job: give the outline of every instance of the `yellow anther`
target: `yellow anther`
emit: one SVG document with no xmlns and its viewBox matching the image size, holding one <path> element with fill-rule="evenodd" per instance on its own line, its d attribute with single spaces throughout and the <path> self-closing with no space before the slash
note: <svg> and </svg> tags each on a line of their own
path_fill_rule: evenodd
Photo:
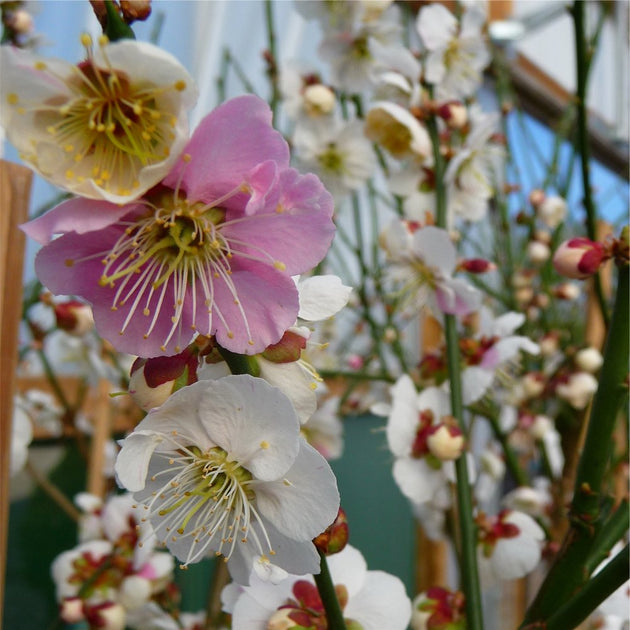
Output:
<svg viewBox="0 0 630 630">
<path fill-rule="evenodd" d="M 184 153 L 182 156 L 182 160 L 186 163 L 190 163 L 192 159 L 192 158 L 191 154 L 187 153 Z"/>
<path fill-rule="evenodd" d="M 262 440 L 260 444 L 260 447 L 265 450 L 269 448 L 270 446 L 269 442 L 266 441 L 266 440 Z"/>
<path fill-rule="evenodd" d="M 71 267 L 74 265 L 74 261 L 71 259 L 66 259 L 64 262 L 65 266 L 70 267 Z"/>
<path fill-rule="evenodd" d="M 34 65 L 34 68 L 41 71 L 47 69 L 47 66 L 45 62 L 41 61 L 37 61 Z"/>
<path fill-rule="evenodd" d="M 186 82 L 182 80 L 178 80 L 174 85 L 175 89 L 179 91 L 182 91 L 186 89 Z"/>
<path fill-rule="evenodd" d="M 98 43 L 100 46 L 104 46 L 108 44 L 109 43 L 109 39 L 108 36 L 104 35 L 100 35 L 98 39 Z"/>
<path fill-rule="evenodd" d="M 70 180 L 74 178 L 74 173 L 72 170 L 68 169 L 65 173 L 65 177 Z"/>
<path fill-rule="evenodd" d="M 64 146 L 64 151 L 68 153 L 72 153 L 74 150 L 74 146 L 70 144 L 68 144 Z"/>
<path fill-rule="evenodd" d="M 81 34 L 80 39 L 81 45 L 87 48 L 91 47 L 93 42 L 92 38 L 88 33 L 85 33 Z"/>
<path fill-rule="evenodd" d="M 274 261 L 274 263 L 273 263 L 275 268 L 281 271 L 285 271 L 286 269 L 286 265 L 280 261 Z"/>
</svg>

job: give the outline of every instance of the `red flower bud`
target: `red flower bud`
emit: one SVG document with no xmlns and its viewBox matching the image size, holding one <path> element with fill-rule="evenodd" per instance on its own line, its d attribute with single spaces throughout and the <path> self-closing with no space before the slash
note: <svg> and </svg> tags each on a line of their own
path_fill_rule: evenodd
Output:
<svg viewBox="0 0 630 630">
<path fill-rule="evenodd" d="M 496 266 L 493 262 L 480 258 L 476 258 L 472 259 L 465 259 L 459 263 L 459 268 L 465 271 L 472 273 L 485 273 L 491 271 L 496 270 Z"/>
<path fill-rule="evenodd" d="M 559 274 L 574 279 L 585 279 L 597 272 L 600 266 L 608 257 L 604 247 L 602 244 L 583 237 L 577 237 L 564 242 L 559 246 L 554 255 L 553 260 L 554 267 Z"/>
<path fill-rule="evenodd" d="M 335 521 L 323 532 L 312 541 L 320 551 L 326 555 L 331 555 L 342 551 L 348 542 L 349 532 L 347 518 L 344 510 L 340 507 Z"/>
</svg>

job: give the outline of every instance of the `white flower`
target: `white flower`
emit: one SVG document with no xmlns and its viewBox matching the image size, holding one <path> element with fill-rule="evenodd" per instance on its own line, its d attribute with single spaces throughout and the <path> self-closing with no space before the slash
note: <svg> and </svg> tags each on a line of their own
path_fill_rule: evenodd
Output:
<svg viewBox="0 0 630 630">
<path fill-rule="evenodd" d="M 24 160 L 40 174 L 54 184 L 81 196 L 118 203 L 137 197 L 157 183 L 168 173 L 188 138 L 188 111 L 196 101 L 196 89 L 192 78 L 173 56 L 150 44 L 127 39 L 112 43 L 100 39 L 97 49 L 92 50 L 90 37 L 84 34 L 82 41 L 87 51 L 87 59 L 76 65 L 61 60 L 45 58 L 11 46 L 3 46 L 0 51 L 3 101 L 0 107 L 0 123 Z"/>
<path fill-rule="evenodd" d="M 299 307 L 298 318 L 304 320 L 312 322 L 324 320 L 333 316 L 346 306 L 353 288 L 343 284 L 340 278 L 332 274 L 307 277 L 303 276 L 296 280 L 299 296 Z"/>
<path fill-rule="evenodd" d="M 264 381 L 245 374 L 199 382 L 178 390 L 160 407 L 151 411 L 124 441 L 116 465 L 117 478 L 145 507 L 145 516 L 151 522 L 158 538 L 185 564 L 198 561 L 211 551 L 226 556 L 233 580 L 246 584 L 255 562 L 270 562 L 285 570 L 298 573 L 318 572 L 318 555 L 311 541 L 334 520 L 339 506 L 339 497 L 334 476 L 325 460 L 299 437 L 299 422 L 291 403 L 281 392 Z"/>
<path fill-rule="evenodd" d="M 395 458 L 393 469 L 393 476 L 402 493 L 415 504 L 422 504 L 430 501 L 447 485 L 448 479 L 446 465 L 430 453 L 427 441 L 434 427 L 443 416 L 450 416 L 450 401 L 447 393 L 435 387 L 426 388 L 418 395 L 410 376 L 402 375 L 391 389 L 392 404 L 386 429 L 388 446 Z"/>
<path fill-rule="evenodd" d="M 368 138 L 384 147 L 392 156 L 398 159 L 413 158 L 415 163 L 422 163 L 430 166 L 433 162 L 432 144 L 428 133 L 424 126 L 413 116 L 409 110 L 393 102 L 377 101 L 370 107 L 365 120 L 365 133 Z"/>
<path fill-rule="evenodd" d="M 547 514 L 548 509 L 552 507 L 553 501 L 550 489 L 551 481 L 545 477 L 540 477 L 535 479 L 532 486 L 520 486 L 509 492 L 504 496 L 501 502 L 502 506 L 514 510 L 524 512 L 535 518 L 544 518 Z"/>
<path fill-rule="evenodd" d="M 566 383 L 562 383 L 557 386 L 556 391 L 559 397 L 565 400 L 574 408 L 580 410 L 585 408 L 598 388 L 598 381 L 589 372 L 577 372 L 570 375 Z"/>
<path fill-rule="evenodd" d="M 316 70 L 312 67 L 295 63 L 288 63 L 281 68 L 279 83 L 280 90 L 283 98 L 283 105 L 290 119 L 298 121 L 302 124 L 331 124 L 336 105 L 336 97 L 331 88 L 323 84 Z"/>
<path fill-rule="evenodd" d="M 413 68 L 418 65 L 411 53 L 401 45 L 402 30 L 400 25 L 397 7 L 391 6 L 376 19 L 363 20 L 364 14 L 360 9 L 368 4 L 357 2 L 343 3 L 358 8 L 350 20 L 345 21 L 337 27 L 327 28 L 325 36 L 320 45 L 318 51 L 321 58 L 330 65 L 331 84 L 347 93 L 359 93 L 373 86 L 377 80 L 379 74 L 390 69 Z"/>
<path fill-rule="evenodd" d="M 474 10 L 465 10 L 460 26 L 455 18 L 442 4 L 434 3 L 422 8 L 418 15 L 416 27 L 427 52 L 424 64 L 424 75 L 427 82 L 435 85 L 437 98 L 441 100 L 458 99 L 471 96 L 480 85 L 482 72 L 491 60 L 482 32 L 484 17 L 482 13 Z"/>
<path fill-rule="evenodd" d="M 479 329 L 475 335 L 474 339 L 469 339 L 465 359 L 470 364 L 461 373 L 463 397 L 465 404 L 470 404 L 481 398 L 494 381 L 497 370 L 506 364 L 517 359 L 521 350 L 536 356 L 540 351 L 539 346 L 527 337 L 511 334 L 524 323 L 525 317 L 522 313 L 508 312 L 494 319 L 489 309 L 482 307 L 480 311 Z"/>
<path fill-rule="evenodd" d="M 480 555 L 480 572 L 497 580 L 510 580 L 525 576 L 537 566 L 541 557 L 541 546 L 545 538 L 544 532 L 534 519 L 525 513 L 509 510 L 504 510 L 495 517 L 483 520 L 479 529 Z"/>
<path fill-rule="evenodd" d="M 337 591 L 344 594 L 346 601 L 341 604 L 344 620 L 350 625 L 352 621 L 363 630 L 405 630 L 411 616 L 411 603 L 399 578 L 381 571 L 368 571 L 365 560 L 359 551 L 348 544 L 342 551 L 327 558 L 330 574 Z M 267 630 L 271 628 L 289 628 L 306 624 L 319 627 L 325 620 L 325 612 L 312 576 L 291 575 L 279 585 L 271 585 L 252 576 L 251 585 L 239 590 L 228 584 L 222 596 L 224 609 L 232 614 L 232 630 Z M 293 616 L 298 618 L 305 623 L 293 622 Z"/>
<path fill-rule="evenodd" d="M 376 159 L 370 143 L 364 135 L 362 122 L 356 121 L 347 123 L 336 123 L 317 129 L 302 125 L 296 127 L 293 139 L 297 159 L 303 167 L 316 173 L 321 179 L 328 191 L 338 198 L 360 188 L 374 172 L 376 165 Z"/>
<path fill-rule="evenodd" d="M 475 113 L 471 116 L 472 130 L 455 156 L 448 164 L 444 178 L 448 188 L 448 201 L 449 221 L 454 215 L 469 221 L 479 221 L 486 215 L 489 199 L 494 195 L 497 180 L 500 174 L 499 166 L 504 156 L 504 148 L 491 140 L 497 125 L 498 117 L 494 114 Z"/>
<path fill-rule="evenodd" d="M 381 236 L 381 244 L 387 252 L 390 264 L 386 271 L 388 279 L 395 285 L 399 286 L 400 293 L 407 301 L 407 306 L 415 310 L 423 306 L 429 307 L 434 314 L 447 313 L 462 315 L 475 310 L 480 302 L 480 293 L 466 282 L 452 277 L 457 261 L 456 250 L 448 234 L 445 230 L 432 226 L 423 227 L 412 232 L 408 223 L 395 219 Z"/>
</svg>

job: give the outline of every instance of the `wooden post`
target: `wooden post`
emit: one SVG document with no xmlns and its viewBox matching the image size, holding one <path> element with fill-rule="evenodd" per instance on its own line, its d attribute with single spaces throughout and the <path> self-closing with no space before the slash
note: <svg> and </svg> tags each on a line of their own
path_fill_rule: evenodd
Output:
<svg viewBox="0 0 630 630">
<path fill-rule="evenodd" d="M 433 586 L 449 587 L 448 565 L 448 549 L 446 541 L 440 540 L 436 541 L 428 538 L 422 528 L 418 525 L 416 529 L 416 555 L 415 570 L 416 592 L 422 592 Z M 423 354 L 438 350 L 442 342 L 442 328 L 437 320 L 426 312 L 422 315 L 421 326 L 421 348 Z"/>
<path fill-rule="evenodd" d="M 22 276 L 25 238 L 17 226 L 27 220 L 32 177 L 32 171 L 22 166 L 0 160 L 0 283 L 2 287 L 0 294 L 0 493 L 0 625 L 3 617 L 9 509 L 9 462 L 11 442 L 12 409 L 16 375 L 18 342 L 18 332 L 22 306 Z"/>
<path fill-rule="evenodd" d="M 93 431 L 90 450 L 87 479 L 87 491 L 94 495 L 104 498 L 107 489 L 105 477 L 103 473 L 105 461 L 105 452 L 106 444 L 110 437 L 112 421 L 112 407 L 109 395 L 111 385 L 105 379 L 101 379 L 98 384 L 92 419 Z"/>
</svg>

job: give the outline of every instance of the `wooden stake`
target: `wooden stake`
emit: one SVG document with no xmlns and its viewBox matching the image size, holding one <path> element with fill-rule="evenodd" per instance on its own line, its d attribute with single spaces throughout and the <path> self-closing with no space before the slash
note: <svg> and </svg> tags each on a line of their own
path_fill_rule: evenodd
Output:
<svg viewBox="0 0 630 630">
<path fill-rule="evenodd" d="M 110 439 L 112 419 L 112 408 L 110 396 L 110 383 L 102 378 L 98 383 L 97 394 L 92 419 L 93 429 L 87 479 L 87 491 L 92 494 L 104 498 L 107 488 L 104 472 L 106 442 Z"/>
<path fill-rule="evenodd" d="M 0 494 L 0 621 L 3 617 L 9 510 L 9 463 L 11 440 L 12 409 L 16 375 L 18 343 L 18 334 L 22 305 L 22 276 L 24 253 L 24 236 L 17 226 L 27 220 L 32 178 L 32 171 L 22 166 L 0 160 L 0 281 L 2 288 L 0 295 Z"/>
</svg>

